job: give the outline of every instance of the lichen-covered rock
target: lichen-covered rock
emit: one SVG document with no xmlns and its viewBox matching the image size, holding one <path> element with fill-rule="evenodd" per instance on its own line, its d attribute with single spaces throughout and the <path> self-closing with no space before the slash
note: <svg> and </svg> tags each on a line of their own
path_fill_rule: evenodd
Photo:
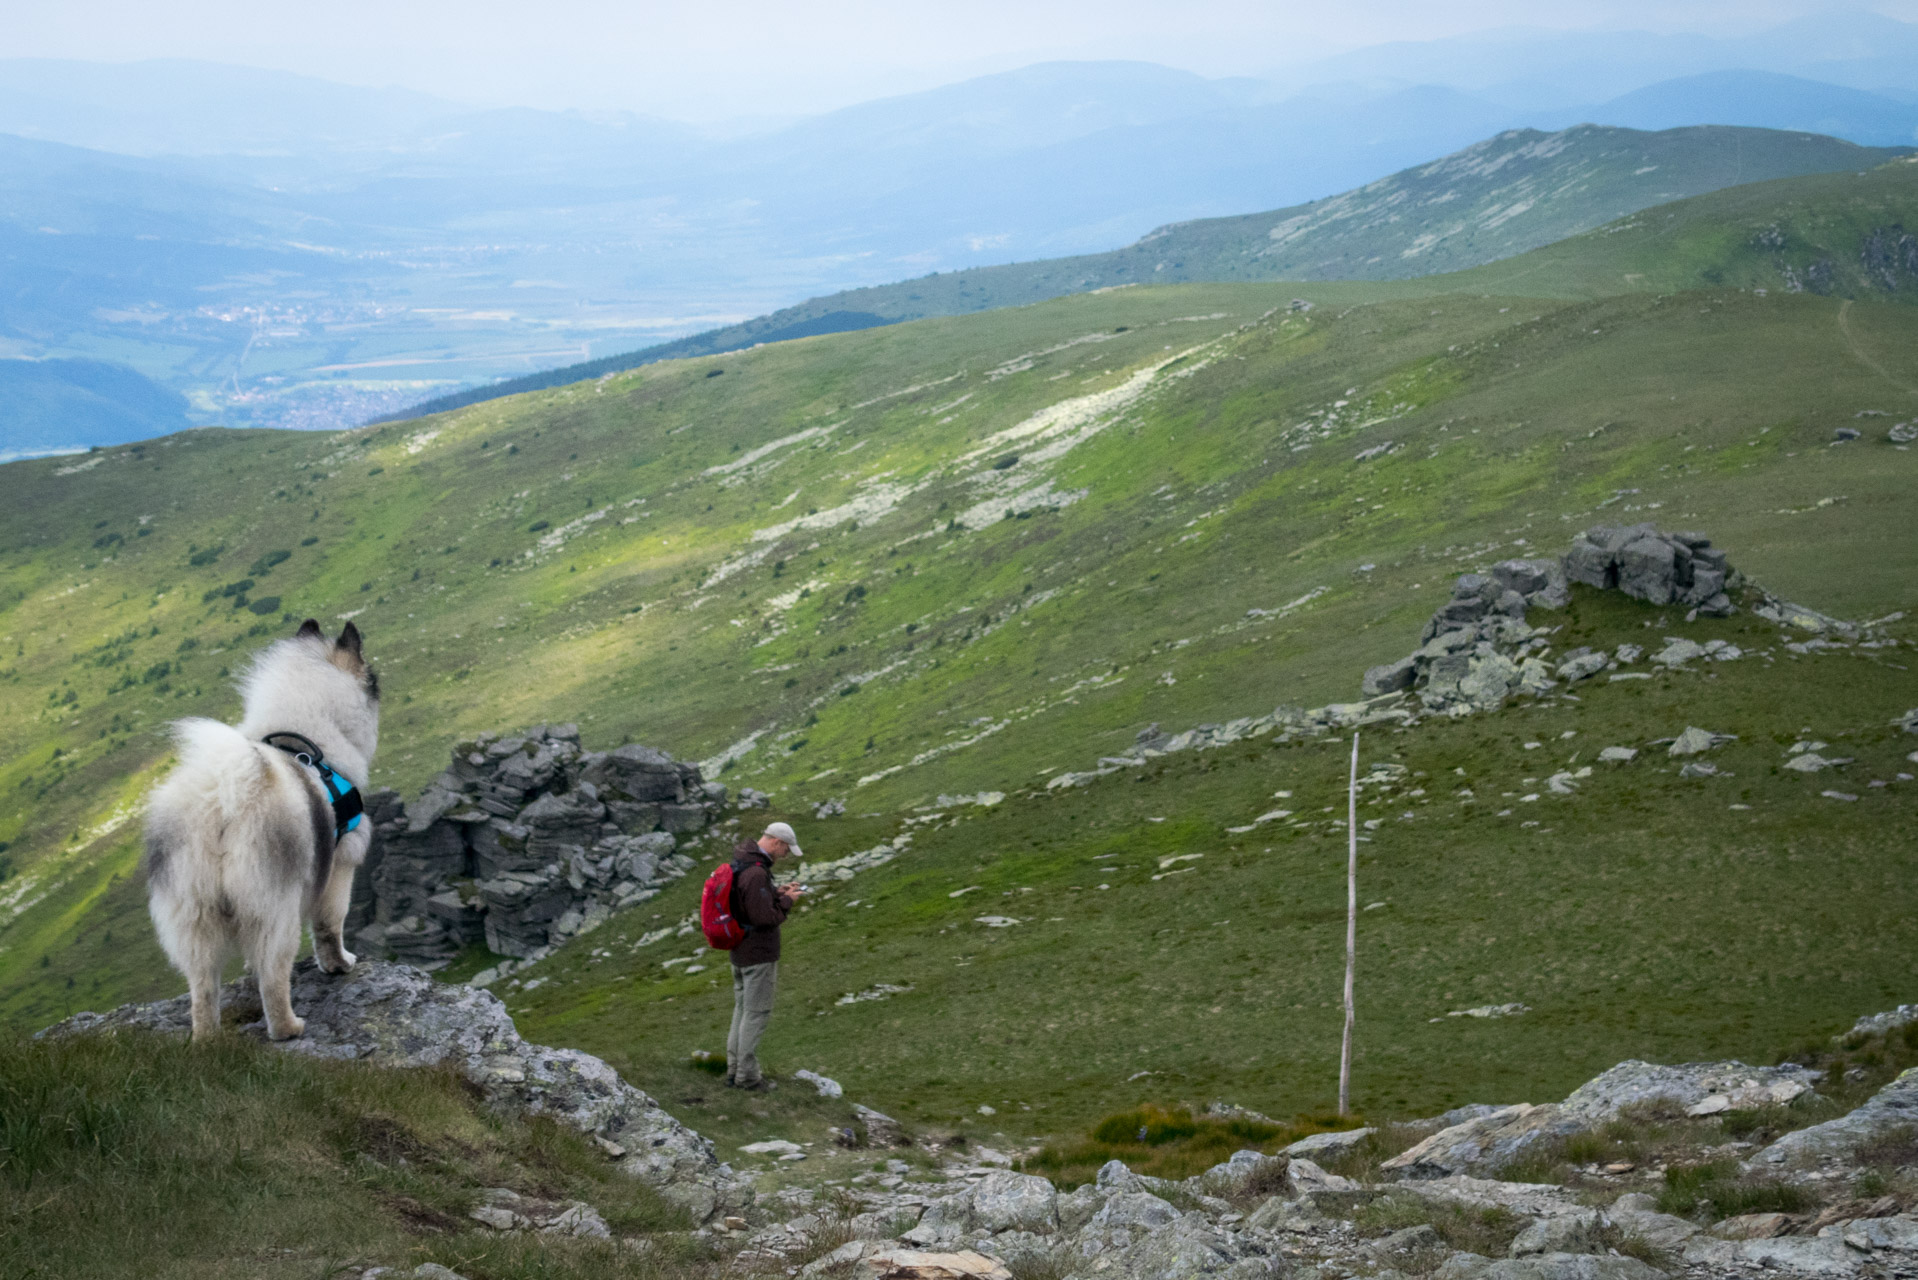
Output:
<svg viewBox="0 0 1918 1280">
<path fill-rule="evenodd" d="M 627 1083 L 604 1061 L 577 1050 L 548 1048 L 523 1041 L 500 999 L 482 990 L 438 983 L 417 968 L 367 960 L 345 975 L 326 975 L 308 959 L 295 968 L 292 1002 L 307 1024 L 302 1038 L 269 1043 L 283 1051 L 396 1068 L 452 1066 L 498 1108 L 551 1118 L 619 1147 L 627 1153 L 617 1164 L 623 1172 L 650 1183 L 702 1222 L 723 1211 L 738 1212 L 752 1202 L 751 1188 L 716 1158 L 710 1142 L 669 1115 L 649 1096 Z M 124 1005 L 107 1013 L 79 1013 L 39 1034 L 50 1036 L 109 1033 L 126 1028 L 184 1036 L 191 1030 L 187 995 L 162 1002 Z M 257 983 L 248 975 L 225 987 L 221 998 L 230 1018 L 237 1013 L 245 1033 L 263 1036 Z"/>
</svg>

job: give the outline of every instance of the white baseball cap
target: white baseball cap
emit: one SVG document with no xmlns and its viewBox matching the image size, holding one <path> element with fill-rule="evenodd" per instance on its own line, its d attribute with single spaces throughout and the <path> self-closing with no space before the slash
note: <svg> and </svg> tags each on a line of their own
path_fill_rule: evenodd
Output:
<svg viewBox="0 0 1918 1280">
<path fill-rule="evenodd" d="M 763 833 L 763 837 L 769 837 L 785 842 L 793 856 L 803 856 L 803 852 L 798 843 L 796 834 L 791 826 L 784 822 L 772 822 Z"/>
</svg>

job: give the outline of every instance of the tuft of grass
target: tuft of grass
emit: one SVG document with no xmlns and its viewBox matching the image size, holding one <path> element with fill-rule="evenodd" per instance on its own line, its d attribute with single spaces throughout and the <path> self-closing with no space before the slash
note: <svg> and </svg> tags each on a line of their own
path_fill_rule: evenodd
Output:
<svg viewBox="0 0 1918 1280">
<path fill-rule="evenodd" d="M 1813 1206 L 1812 1196 L 1802 1188 L 1788 1183 L 1742 1175 L 1736 1162 L 1725 1160 L 1671 1166 L 1665 1173 L 1665 1185 L 1659 1194 L 1658 1207 L 1663 1212 L 1681 1215 L 1702 1214 L 1712 1221 L 1754 1213 L 1799 1213 Z"/>
<path fill-rule="evenodd" d="M 1350 1217 L 1361 1235 L 1380 1236 L 1422 1224 L 1431 1225 L 1450 1249 L 1463 1250 L 1491 1257 L 1503 1257 L 1525 1223 L 1521 1218 L 1500 1207 L 1479 1208 L 1403 1194 L 1361 1195 L 1368 1196 L 1352 1208 Z"/>
</svg>

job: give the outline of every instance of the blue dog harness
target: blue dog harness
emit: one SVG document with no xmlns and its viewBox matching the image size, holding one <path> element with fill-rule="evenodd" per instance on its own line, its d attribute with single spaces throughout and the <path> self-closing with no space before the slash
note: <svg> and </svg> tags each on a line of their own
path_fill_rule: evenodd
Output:
<svg viewBox="0 0 1918 1280">
<path fill-rule="evenodd" d="M 360 826 L 364 813 L 364 802 L 358 789 L 327 763 L 321 750 L 314 742 L 300 734 L 288 732 L 278 732 L 265 735 L 263 743 L 290 754 L 298 762 L 314 769 L 329 800 L 335 824 L 335 842 Z"/>
</svg>

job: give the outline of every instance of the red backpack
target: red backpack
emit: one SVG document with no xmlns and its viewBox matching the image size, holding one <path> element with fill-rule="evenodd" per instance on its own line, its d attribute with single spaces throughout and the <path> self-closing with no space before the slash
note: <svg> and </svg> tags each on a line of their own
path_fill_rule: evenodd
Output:
<svg viewBox="0 0 1918 1280">
<path fill-rule="evenodd" d="M 700 922 L 705 937 L 711 948 L 728 951 L 737 947 L 747 936 L 746 928 L 732 915 L 731 902 L 735 879 L 736 865 L 730 862 L 719 866 L 706 880 L 701 899 Z"/>
</svg>

